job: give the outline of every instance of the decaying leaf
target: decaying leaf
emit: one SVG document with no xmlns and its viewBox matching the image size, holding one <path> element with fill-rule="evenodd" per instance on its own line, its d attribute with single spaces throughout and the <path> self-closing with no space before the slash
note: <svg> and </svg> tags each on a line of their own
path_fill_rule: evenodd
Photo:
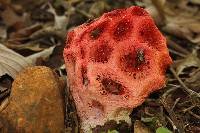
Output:
<svg viewBox="0 0 200 133">
<path fill-rule="evenodd" d="M 197 56 L 197 52 L 195 51 L 192 52 L 192 53 L 185 58 L 181 60 L 178 60 L 180 61 L 176 64 L 174 64 L 174 66 L 176 69 L 177 75 L 180 75 L 183 71 L 185 68 L 191 67 L 195 67 L 200 68 L 200 60 Z"/>
<path fill-rule="evenodd" d="M 89 14 L 93 15 L 94 17 L 98 17 L 99 16 L 104 12 L 106 11 L 104 10 L 108 10 L 110 8 L 105 1 L 98 1 L 94 3 L 91 7 L 89 11 Z"/>
<path fill-rule="evenodd" d="M 200 5 L 200 1 L 198 0 L 190 0 L 191 3 L 195 4 Z"/>
<path fill-rule="evenodd" d="M 198 70 L 193 72 L 193 73 L 190 74 L 190 78 L 187 78 L 185 81 L 186 85 L 192 88 L 199 93 L 200 93 L 200 69 L 198 69 Z"/>
<path fill-rule="evenodd" d="M 0 41 L 2 39 L 6 39 L 7 35 L 6 28 L 2 26 L 0 26 Z"/>
<path fill-rule="evenodd" d="M 49 2 L 48 6 L 49 4 L 49 13 L 50 11 L 53 15 L 54 13 L 55 20 L 54 24 L 54 28 L 58 30 L 63 30 L 65 32 L 66 25 L 68 24 L 69 19 L 67 15 L 65 14 L 62 16 L 58 16 L 55 10 Z"/>
<path fill-rule="evenodd" d="M 199 13 L 197 8 L 193 7 L 192 8 L 188 6 L 189 0 L 185 0 L 185 1 L 180 2 L 179 0 L 178 7 L 176 10 L 173 4 L 173 2 L 169 3 L 166 4 L 166 6 L 165 10 L 166 14 L 167 22 L 165 27 L 163 27 L 163 30 L 169 33 L 178 37 L 184 38 L 194 43 L 200 44 L 200 25 L 199 20 L 200 22 L 200 13 Z"/>
<path fill-rule="evenodd" d="M 18 22 L 19 22 L 23 21 L 23 17 L 18 16 L 13 10 L 12 8 L 8 7 L 2 12 L 1 10 L 0 14 L 2 17 L 6 25 L 9 26 L 16 24 Z"/>
<path fill-rule="evenodd" d="M 2 44 L 0 44 L 0 76 L 2 76 L 6 74 L 10 75 L 13 78 L 15 78 L 17 73 L 26 67 L 29 66 L 29 62 L 22 56 L 18 54 L 10 49 L 9 49 Z"/>
<path fill-rule="evenodd" d="M 40 52 L 53 45 L 59 45 L 63 44 L 64 38 L 64 36 L 66 32 L 66 28 L 65 28 L 68 22 L 68 16 L 67 14 L 61 15 L 62 16 L 57 15 L 56 10 L 52 7 L 50 3 L 47 2 L 45 5 L 46 8 L 48 5 L 48 9 L 44 9 L 41 7 L 37 10 L 40 10 L 40 8 L 48 13 L 52 14 L 54 18 L 54 22 L 47 22 L 45 24 L 37 23 L 34 24 L 23 28 L 18 30 L 11 33 L 9 37 L 7 47 L 17 50 L 23 53 L 23 51 L 27 51 L 28 50 L 34 53 L 36 52 Z M 45 16 L 40 16 L 46 21 L 49 19 L 45 20 Z"/>
<path fill-rule="evenodd" d="M 143 124 L 142 122 L 137 120 L 136 122 L 135 120 L 134 127 L 134 133 L 152 133 L 150 129 Z"/>
<path fill-rule="evenodd" d="M 34 24 L 36 25 L 32 25 L 28 27 L 21 29 L 20 29 L 15 32 L 11 33 L 9 38 L 7 46 L 10 46 L 10 48 L 15 48 L 15 49 L 20 47 L 19 45 L 23 45 L 24 44 L 20 44 L 32 34 L 43 27 L 42 26 L 41 24 Z M 15 45 L 12 44 L 14 43 Z M 22 47 L 24 46 L 20 46 Z"/>
<path fill-rule="evenodd" d="M 37 53 L 31 55 L 25 58 L 30 61 L 31 61 L 32 64 L 35 65 L 37 61 L 38 57 L 39 58 L 45 59 L 51 55 L 55 47 L 56 46 L 53 46 L 49 48 Z"/>
<path fill-rule="evenodd" d="M 194 43 L 196 43 L 200 45 L 200 22 L 199 24 L 200 18 L 200 9 L 198 8 L 199 4 L 199 1 L 197 0 L 192 0 L 194 1 L 188 0 L 183 0 L 173 1 L 167 0 L 169 1 L 161 0 L 150 0 L 153 2 L 151 2 L 147 0 L 143 0 L 147 9 L 153 17 L 155 21 L 156 21 L 158 25 L 164 22 L 160 20 L 160 18 L 164 18 L 165 22 L 165 26 L 162 27 L 163 31 L 164 31 L 178 37 L 186 39 Z M 193 6 L 189 6 L 192 2 Z"/>
</svg>

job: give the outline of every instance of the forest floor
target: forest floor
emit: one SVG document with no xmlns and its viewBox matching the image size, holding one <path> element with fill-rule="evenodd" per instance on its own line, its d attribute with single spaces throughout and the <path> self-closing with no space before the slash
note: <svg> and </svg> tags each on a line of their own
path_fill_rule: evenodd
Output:
<svg viewBox="0 0 200 133">
<path fill-rule="evenodd" d="M 146 133 L 154 132 L 165 133 L 165 132 L 194 133 L 200 132 L 200 0 L 172 0 L 111 0 L 36 0 L 0 0 L 0 44 L 2 45 L 0 48 L 0 113 L 6 100 L 10 95 L 12 84 L 17 72 L 25 67 L 27 67 L 23 61 L 19 60 L 17 56 L 12 59 L 16 61 L 9 63 L 11 59 L 3 58 L 3 54 L 7 54 L 8 57 L 16 53 L 20 54 L 26 60 L 31 61 L 33 65 L 41 65 L 49 67 L 58 73 L 61 77 L 66 75 L 65 70 L 63 56 L 63 49 L 65 46 L 66 33 L 75 27 L 88 21 L 96 18 L 107 12 L 117 8 L 125 8 L 135 5 L 143 7 L 150 13 L 158 27 L 166 38 L 170 54 L 173 59 L 173 63 L 167 71 L 167 83 L 165 88 L 151 94 L 142 105 L 133 110 L 131 117 L 133 124 L 130 130 L 133 132 L 142 131 Z M 78 120 L 70 116 L 67 112 L 75 112 L 77 111 L 68 109 L 65 116 L 71 119 L 72 123 L 69 120 L 65 125 L 74 128 L 78 127 Z M 119 131 L 125 131 L 122 126 L 112 126 L 108 124 L 109 129 Z M 3 53 L 4 49 L 10 49 L 14 52 Z M 8 62 L 8 66 L 1 65 L 6 59 Z M 16 68 L 15 63 L 21 64 L 21 68 Z M 70 108 L 71 105 L 65 105 Z M 1 132 L 1 123 L 0 130 Z"/>
</svg>

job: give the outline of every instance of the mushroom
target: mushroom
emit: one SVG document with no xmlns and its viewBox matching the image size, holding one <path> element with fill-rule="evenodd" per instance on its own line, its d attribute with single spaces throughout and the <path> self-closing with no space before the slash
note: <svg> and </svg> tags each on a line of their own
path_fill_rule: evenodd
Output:
<svg viewBox="0 0 200 133">
<path fill-rule="evenodd" d="M 131 125 L 131 121 L 129 116 L 133 108 L 135 108 L 143 103 L 146 97 L 152 92 L 161 89 L 165 84 L 166 79 L 165 74 L 166 69 L 172 62 L 172 60 L 167 49 L 166 40 L 155 25 L 153 20 L 145 10 L 136 6 L 125 9 L 118 9 L 104 14 L 100 17 L 89 23 L 82 24 L 68 33 L 66 44 L 64 51 L 64 56 L 70 90 L 74 99 L 79 117 L 80 117 L 81 127 L 84 133 L 90 132 L 90 130 L 98 125 L 104 125 L 104 123 L 110 120 L 114 120 L 118 122 L 122 119 Z"/>
</svg>

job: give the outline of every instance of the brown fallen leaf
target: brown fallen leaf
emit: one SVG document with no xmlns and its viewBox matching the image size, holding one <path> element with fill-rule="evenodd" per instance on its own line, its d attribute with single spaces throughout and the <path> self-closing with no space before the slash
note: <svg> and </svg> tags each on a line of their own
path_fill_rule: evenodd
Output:
<svg viewBox="0 0 200 133">
<path fill-rule="evenodd" d="M 198 69 L 198 70 L 193 72 L 193 73 L 190 74 L 190 78 L 187 78 L 185 81 L 186 85 L 188 86 L 197 92 L 200 93 L 200 87 L 199 89 L 200 85 L 200 81 L 199 83 L 200 79 L 200 69 Z"/>
<path fill-rule="evenodd" d="M 69 17 L 65 11 L 64 15 L 60 16 L 57 14 L 55 9 L 49 2 L 48 4 L 49 8 L 48 11 L 54 15 L 55 19 L 54 26 L 50 28 L 54 29 L 52 30 L 56 30 L 60 31 L 60 32 L 65 34 L 66 33 L 66 29 L 62 27 L 66 27 L 68 23 L 69 19 Z"/>
<path fill-rule="evenodd" d="M 89 11 L 89 15 L 90 14 L 95 17 L 99 17 L 104 11 L 105 13 L 105 11 L 110 9 L 109 5 L 104 1 L 98 1 L 94 3 L 93 3 Z"/>
<path fill-rule="evenodd" d="M 190 41 L 199 45 L 200 45 L 200 22 L 199 24 L 200 17 L 199 0 L 180 0 L 176 1 L 170 0 L 151 0 L 152 2 L 148 0 L 143 0 L 144 4 L 146 8 L 152 16 L 158 25 L 159 25 L 163 24 L 163 20 L 165 24 L 162 28 L 163 31 L 177 37 L 189 40 Z M 193 4 L 193 6 L 189 5 Z"/>
<path fill-rule="evenodd" d="M 199 9 L 197 5 L 195 7 L 195 2 L 193 7 L 189 6 L 191 0 L 187 0 L 183 1 L 177 1 L 176 5 L 174 2 L 166 2 L 165 7 L 165 13 L 167 21 L 166 25 L 163 29 L 164 31 L 176 36 L 182 38 L 186 39 L 194 43 L 200 44 L 200 22 L 199 24 L 200 16 Z M 177 4 L 177 8 L 176 6 Z"/>
<path fill-rule="evenodd" d="M 17 15 L 13 10 L 13 9 L 8 6 L 7 6 L 5 10 L 2 12 L 1 10 L 0 14 L 2 18 L 4 21 L 4 22 L 7 26 L 11 26 L 17 23 L 18 22 L 22 22 L 23 21 L 23 17 Z"/>
<path fill-rule="evenodd" d="M 26 69 L 19 74 L 14 81 L 10 98 L 10 102 L 6 109 L 0 113 L 0 120 L 5 132 L 13 132 L 42 133 L 46 132 L 55 133 L 60 133 L 64 132 L 64 113 L 63 102 L 61 93 L 64 85 L 56 74 L 49 68 L 41 66 L 31 67 Z"/>
<path fill-rule="evenodd" d="M 1 99 L 2 99 L 9 95 L 10 93 L 11 88 L 13 79 L 7 75 L 3 75 L 5 76 L 1 76 L 0 79 L 0 106 L 1 104 Z"/>
<path fill-rule="evenodd" d="M 4 26 L 0 26 L 0 41 L 2 39 L 6 39 L 7 35 L 6 27 Z"/>
<path fill-rule="evenodd" d="M 26 58 L 18 54 L 10 49 L 9 49 L 2 44 L 0 44 L 0 77 L 6 74 L 7 74 L 13 78 L 15 78 L 17 73 L 26 67 L 29 66 L 29 62 L 25 59 Z"/>
<path fill-rule="evenodd" d="M 200 5 L 200 1 L 198 0 L 190 0 L 191 3 L 195 4 Z"/>
<path fill-rule="evenodd" d="M 134 133 L 152 133 L 149 128 L 144 125 L 141 121 L 136 120 L 134 124 Z"/>
<path fill-rule="evenodd" d="M 197 52 L 195 51 L 192 52 L 192 53 L 185 58 L 178 61 L 176 62 L 179 62 L 172 65 L 176 68 L 176 71 L 177 75 L 183 74 L 182 73 L 185 68 L 194 67 L 200 68 L 200 60 L 197 56 Z"/>
<path fill-rule="evenodd" d="M 10 34 L 7 46 L 10 46 L 12 48 L 16 48 L 14 47 L 18 48 L 20 44 L 23 45 L 20 43 L 24 43 L 22 42 L 26 40 L 24 39 L 29 39 L 28 37 L 35 32 L 41 29 L 42 27 L 42 25 L 40 24 L 35 24 L 33 25 L 32 25 L 28 27 L 26 27 L 22 29 L 20 29 L 15 32 L 13 32 Z M 14 43 L 15 45 L 12 44 Z"/>
<path fill-rule="evenodd" d="M 37 65 L 36 64 L 38 58 L 45 59 L 47 58 L 52 54 L 55 47 L 56 46 L 52 46 L 52 47 L 46 49 L 42 51 L 31 55 L 25 58 L 28 60 L 30 60 L 33 65 Z"/>
</svg>

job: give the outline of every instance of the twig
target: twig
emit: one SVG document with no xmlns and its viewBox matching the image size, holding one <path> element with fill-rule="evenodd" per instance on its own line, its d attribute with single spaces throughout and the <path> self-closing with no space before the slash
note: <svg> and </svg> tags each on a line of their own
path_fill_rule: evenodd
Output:
<svg viewBox="0 0 200 133">
<path fill-rule="evenodd" d="M 172 84 L 168 83 L 167 86 L 176 87 L 177 88 L 182 87 L 180 85 Z"/>
<path fill-rule="evenodd" d="M 191 103 L 190 99 L 191 100 L 190 98 L 188 101 L 185 101 L 181 103 L 178 103 L 179 106 L 182 106 L 186 104 L 189 105 L 189 103 Z"/>
<path fill-rule="evenodd" d="M 163 94 L 162 98 L 163 97 L 165 100 L 166 98 L 169 94 L 177 89 L 177 87 L 173 87 L 169 89 Z"/>
<path fill-rule="evenodd" d="M 177 51 L 170 49 L 169 48 L 169 52 L 170 52 L 177 55 L 181 57 L 185 57 L 184 58 L 187 56 Z"/>
<path fill-rule="evenodd" d="M 183 123 L 181 119 L 179 119 L 178 121 L 177 116 L 173 111 L 172 112 L 170 108 L 165 101 L 165 99 L 163 96 L 161 99 L 161 102 L 166 110 L 169 114 L 169 115 L 172 120 L 174 124 L 177 128 L 179 131 L 179 132 L 184 133 L 185 133 L 184 128 L 184 127 Z"/>
<path fill-rule="evenodd" d="M 169 107 L 165 101 L 167 97 L 169 94 L 179 88 L 177 87 L 173 87 L 169 89 L 162 95 L 161 100 L 161 102 L 164 107 L 169 114 L 170 118 L 172 119 L 173 123 L 178 129 L 181 133 L 185 133 L 184 128 L 183 129 L 184 125 L 181 123 L 184 123 L 180 120 L 178 120 L 176 115 L 173 110 Z"/>
<path fill-rule="evenodd" d="M 200 120 L 200 116 L 196 114 L 189 110 L 188 113 L 195 117 L 196 118 Z"/>
<path fill-rule="evenodd" d="M 171 47 L 180 52 L 187 55 L 188 54 L 190 54 L 190 52 L 182 47 L 178 44 L 172 40 L 168 37 L 167 38 L 167 44 Z"/>
<path fill-rule="evenodd" d="M 95 18 L 93 16 L 84 11 L 77 8 L 75 10 L 79 13 L 88 18 L 88 19 Z"/>
<path fill-rule="evenodd" d="M 155 114 L 151 114 L 148 110 L 148 108 L 144 108 L 144 113 L 149 116 L 153 117 L 154 115 Z"/>
<path fill-rule="evenodd" d="M 64 93 L 65 105 L 65 121 L 66 133 L 72 133 L 70 132 L 77 133 L 79 132 L 79 128 L 78 117 L 76 113 L 76 108 L 73 97 L 71 95 L 69 85 L 67 81 L 67 78 L 66 80 L 66 84 Z"/>
<path fill-rule="evenodd" d="M 176 125 L 174 123 L 170 118 L 171 117 L 166 116 L 167 120 L 171 123 L 173 130 L 174 133 L 177 129 Z"/>
<path fill-rule="evenodd" d="M 183 110 L 183 113 L 185 113 L 189 111 L 195 107 L 196 107 L 196 105 L 192 105 L 194 106 L 191 106 Z"/>
<path fill-rule="evenodd" d="M 179 82 L 182 87 L 180 87 L 184 89 L 183 90 L 189 94 L 191 96 L 195 96 L 200 98 L 200 94 L 188 88 L 184 83 L 179 77 L 176 73 L 174 69 L 171 67 L 170 66 L 170 70 L 174 76 Z"/>
<path fill-rule="evenodd" d="M 177 98 L 174 103 L 171 109 L 171 111 L 173 111 L 175 107 L 180 100 L 180 98 Z"/>
</svg>

